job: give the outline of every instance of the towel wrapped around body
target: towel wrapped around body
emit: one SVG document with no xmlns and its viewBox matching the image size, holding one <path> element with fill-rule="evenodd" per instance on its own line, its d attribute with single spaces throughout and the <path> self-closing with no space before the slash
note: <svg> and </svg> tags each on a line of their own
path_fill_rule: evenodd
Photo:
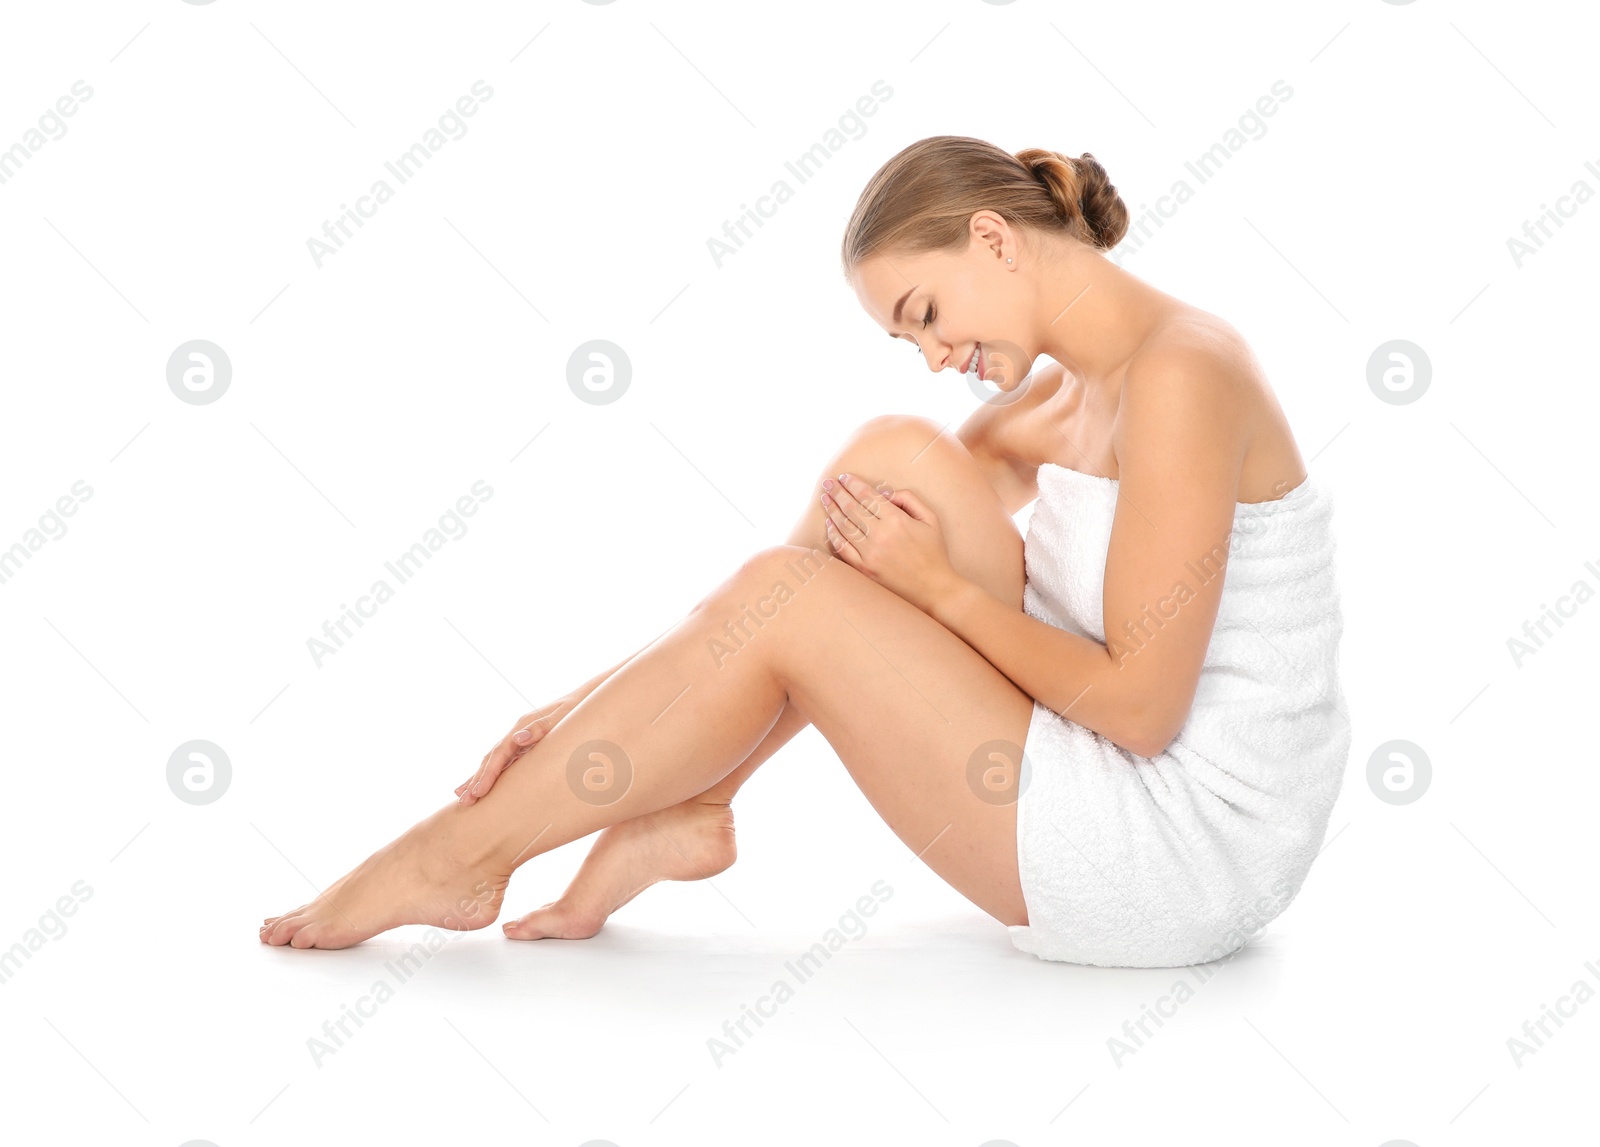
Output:
<svg viewBox="0 0 1600 1147">
<path fill-rule="evenodd" d="M 1321 845 L 1347 762 L 1352 731 L 1338 671 L 1343 622 L 1335 566 L 1331 498 L 1312 475 L 1284 497 L 1265 503 L 1237 503 L 1217 618 L 1188 719 L 1166 750 L 1152 758 L 1141 757 L 1036 702 L 1023 749 L 1026 768 L 1017 806 L 1018 862 L 1030 924 L 1008 928 L 1013 945 L 1040 958 L 1106 966 L 1178 967 L 1227 957 L 1283 910 L 1297 894 Z M 1039 496 L 1025 537 L 1026 613 L 1104 644 L 1102 589 L 1119 482 L 1045 462 L 1038 471 Z"/>
</svg>

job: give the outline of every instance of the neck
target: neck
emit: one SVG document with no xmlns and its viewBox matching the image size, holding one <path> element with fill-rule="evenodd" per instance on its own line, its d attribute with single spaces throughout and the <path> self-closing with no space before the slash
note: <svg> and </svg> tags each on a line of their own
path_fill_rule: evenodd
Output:
<svg viewBox="0 0 1600 1147">
<path fill-rule="evenodd" d="M 1114 385 L 1122 369 L 1169 313 L 1174 300 L 1125 271 L 1100 254 L 1079 244 L 1064 244 L 1041 276 L 1040 313 L 1036 318 L 1040 349 L 1089 386 Z"/>
</svg>

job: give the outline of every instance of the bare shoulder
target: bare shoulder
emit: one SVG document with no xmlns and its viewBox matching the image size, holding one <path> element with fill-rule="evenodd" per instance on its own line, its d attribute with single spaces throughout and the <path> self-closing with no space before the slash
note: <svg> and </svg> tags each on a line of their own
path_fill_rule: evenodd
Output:
<svg viewBox="0 0 1600 1147">
<path fill-rule="evenodd" d="M 1204 392 L 1207 397 L 1220 402 L 1246 401 L 1251 393 L 1267 388 L 1260 364 L 1244 339 L 1232 326 L 1221 319 L 1198 311 L 1174 319 L 1156 332 L 1127 364 L 1123 387 L 1134 385 L 1145 389 L 1186 387 Z"/>
<path fill-rule="evenodd" d="M 1022 394 L 1014 400 L 1003 404 L 988 402 L 980 404 L 958 429 L 957 435 L 978 463 L 1009 513 L 1015 515 L 1037 497 L 1037 461 L 1027 461 L 1038 456 L 1035 424 L 1039 408 L 1061 388 L 1066 373 L 1059 363 L 1049 362 L 1032 373 Z"/>
<path fill-rule="evenodd" d="M 1120 450 L 1126 438 L 1124 420 L 1163 420 L 1170 424 L 1182 423 L 1239 466 L 1239 500 L 1244 502 L 1269 501 L 1299 483 L 1306 473 L 1286 418 L 1261 365 L 1242 334 L 1224 320 L 1194 309 L 1162 327 L 1128 363 L 1120 396 L 1115 440 Z"/>
</svg>

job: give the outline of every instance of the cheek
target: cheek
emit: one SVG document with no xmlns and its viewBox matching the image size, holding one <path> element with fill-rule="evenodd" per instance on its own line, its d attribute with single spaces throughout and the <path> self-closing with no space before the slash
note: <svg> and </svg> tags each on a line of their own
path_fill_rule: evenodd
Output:
<svg viewBox="0 0 1600 1147">
<path fill-rule="evenodd" d="M 992 334 L 995 320 L 1005 309 L 997 300 L 996 285 L 991 283 L 987 286 L 973 279 L 968 279 L 950 299 L 949 326 L 951 333 L 964 337 L 982 338 L 986 329 Z"/>
</svg>

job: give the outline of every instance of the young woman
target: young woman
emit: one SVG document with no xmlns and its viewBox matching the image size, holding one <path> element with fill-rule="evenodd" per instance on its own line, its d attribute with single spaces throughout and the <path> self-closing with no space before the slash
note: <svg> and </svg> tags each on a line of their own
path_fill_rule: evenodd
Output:
<svg viewBox="0 0 1600 1147">
<path fill-rule="evenodd" d="M 930 370 L 969 373 L 1001 387 L 952 435 L 922 417 L 881 416 L 862 424 L 829 461 L 786 543 L 755 552 L 675 625 L 624 662 L 518 722 L 449 802 L 301 908 L 263 923 L 266 944 L 339 949 L 406 922 L 475 929 L 496 920 L 511 871 L 536 854 L 599 831 L 598 841 L 562 898 L 502 927 L 514 939 L 592 936 L 614 910 L 656 880 L 714 876 L 735 860 L 731 798 L 752 772 L 807 723 L 816 725 L 892 831 L 943 879 L 1006 927 L 1015 946 L 1044 958 L 1110 965 L 1181 966 L 1230 954 L 1294 898 L 1321 843 L 1350 745 L 1337 659 L 1342 627 L 1327 492 L 1309 476 L 1284 415 L 1249 348 L 1228 324 L 1162 293 L 1104 258 L 1127 229 L 1126 209 L 1097 160 L 1030 148 L 1014 155 L 979 139 L 940 135 L 895 154 L 865 187 L 842 241 L 844 274 L 871 320 L 917 348 Z M 1011 517 L 1037 497 L 1025 544 Z"/>
</svg>

